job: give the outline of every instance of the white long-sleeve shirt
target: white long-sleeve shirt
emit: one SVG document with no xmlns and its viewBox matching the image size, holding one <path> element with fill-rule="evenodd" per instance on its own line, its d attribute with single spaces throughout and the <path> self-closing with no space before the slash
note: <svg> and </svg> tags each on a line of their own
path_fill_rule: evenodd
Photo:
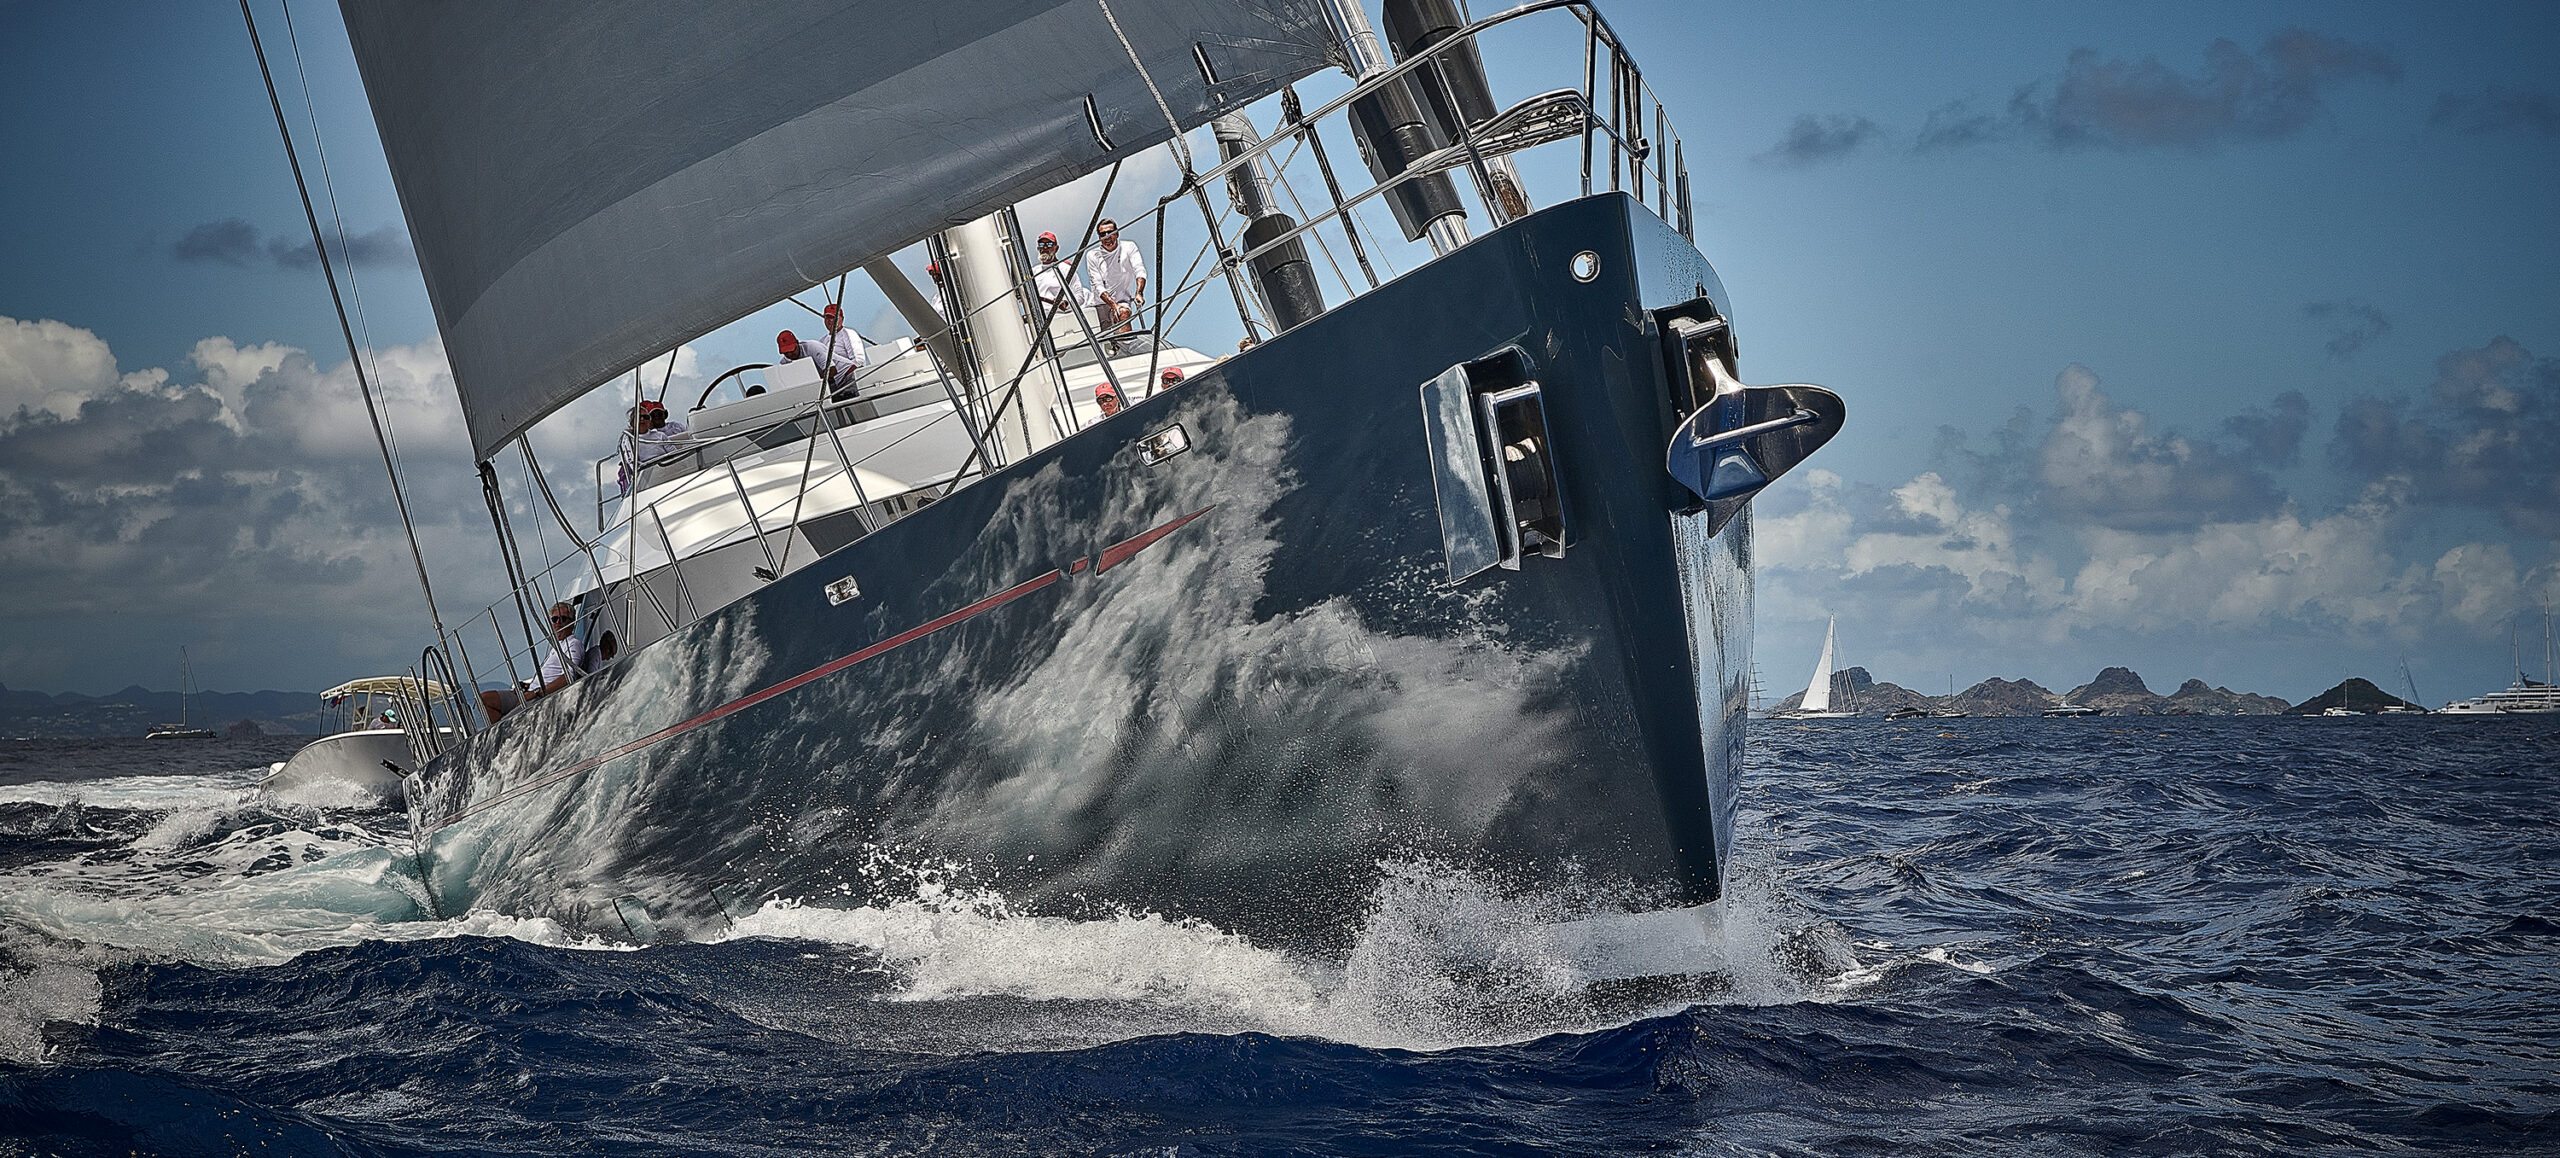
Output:
<svg viewBox="0 0 2560 1158">
<path fill-rule="evenodd" d="M 1123 237 L 1114 248 L 1106 249 L 1098 245 L 1086 252 L 1084 261 L 1094 294 L 1120 304 L 1130 303 L 1138 297 L 1145 275 L 1145 264 L 1137 245 Z"/>
<path fill-rule="evenodd" d="M 831 331 L 817 338 L 801 340 L 800 347 L 804 354 L 814 362 L 823 374 L 839 384 L 850 378 L 854 373 L 867 368 L 864 344 L 859 334 L 848 326 Z"/>
<path fill-rule="evenodd" d="M 1060 303 L 1070 303 L 1081 308 L 1089 308 L 1093 303 L 1092 293 L 1074 279 L 1072 267 L 1054 260 L 1039 265 L 1034 277 L 1035 289 L 1044 313 L 1050 306 Z"/>
<path fill-rule="evenodd" d="M 639 435 L 637 439 L 637 460 L 642 463 L 647 463 L 681 448 L 688 443 L 686 426 L 680 422 L 670 421 L 660 427 Z"/>
</svg>

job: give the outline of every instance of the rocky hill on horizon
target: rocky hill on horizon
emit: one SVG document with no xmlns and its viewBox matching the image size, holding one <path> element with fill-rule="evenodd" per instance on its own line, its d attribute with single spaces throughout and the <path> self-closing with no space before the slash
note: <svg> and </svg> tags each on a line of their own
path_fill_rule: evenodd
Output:
<svg viewBox="0 0 2560 1158">
<path fill-rule="evenodd" d="M 2095 708 L 2104 715 L 2276 715 L 2294 707 L 2287 700 L 2207 685 L 2202 679 L 2188 679 L 2171 695 L 2153 693 L 2139 674 L 2126 667 L 2111 666 L 2066 694 L 2057 694 L 2028 680 L 1988 679 L 1951 696 L 1931 696 L 1888 682 L 1878 682 L 1862 667 L 1849 668 L 1833 674 L 1833 707 L 1879 718 L 1906 707 L 1933 713 L 1960 711 L 1972 716 L 2033 716 L 2064 702 Z M 1798 692 L 1770 706 L 1772 714 L 1792 710 L 1802 702 Z"/>
<path fill-rule="evenodd" d="M 134 685 L 103 696 L 16 690 L 0 684 L 0 737 L 57 738 L 141 737 L 153 724 L 180 720 L 182 696 L 176 691 L 153 691 Z M 188 724 L 223 732 L 244 723 L 264 734 L 311 734 L 323 728 L 323 708 L 315 692 L 266 691 L 248 692 L 196 692 L 185 700 L 184 713 Z"/>
<path fill-rule="evenodd" d="M 2318 715 L 2333 707 L 2343 707 L 2353 711 L 2369 713 L 2377 712 L 2386 707 L 2425 709 L 2383 691 L 2371 682 L 2360 678 L 2349 679 L 2286 710 L 2289 715 Z"/>
</svg>

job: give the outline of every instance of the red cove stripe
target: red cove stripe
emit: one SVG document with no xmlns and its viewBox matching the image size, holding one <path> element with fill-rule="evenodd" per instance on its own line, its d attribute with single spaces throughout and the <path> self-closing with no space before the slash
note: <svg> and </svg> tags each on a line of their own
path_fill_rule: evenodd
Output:
<svg viewBox="0 0 2560 1158">
<path fill-rule="evenodd" d="M 1068 572 L 1054 569 L 981 600 L 778 683 L 494 797 L 462 811 L 443 823 L 448 825 L 543 788 L 743 710 L 1042 589 L 1065 578 Z M 1213 504 L 1107 548 L 1102 554 L 1096 572 L 1119 563 L 1215 508 Z"/>
<path fill-rule="evenodd" d="M 1105 549 L 1101 554 L 1095 568 L 1097 572 L 1104 571 L 1123 561 L 1213 509 L 1214 505 L 1184 516 Z"/>
</svg>

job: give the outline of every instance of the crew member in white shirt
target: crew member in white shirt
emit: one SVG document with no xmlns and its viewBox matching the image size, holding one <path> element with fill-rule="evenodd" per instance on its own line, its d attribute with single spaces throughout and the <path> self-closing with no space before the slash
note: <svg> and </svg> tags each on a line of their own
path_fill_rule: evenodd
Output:
<svg viewBox="0 0 2560 1158">
<path fill-rule="evenodd" d="M 567 687 L 573 674 L 584 672 L 584 647 L 575 634 L 575 612 L 570 604 L 563 602 L 551 606 L 549 620 L 554 639 L 540 665 L 538 678 L 518 688 L 483 690 L 480 698 L 489 722 L 494 724 L 504 715 L 527 702 Z"/>
<path fill-rule="evenodd" d="M 850 396 L 854 391 L 854 376 L 867 367 L 863 341 L 858 333 L 844 325 L 841 304 L 830 302 L 822 313 L 828 332 L 822 337 L 799 342 L 806 356 L 813 360 L 830 385 L 829 395 L 838 398 Z"/>
<path fill-rule="evenodd" d="M 1089 309 L 1093 304 L 1091 293 L 1075 281 L 1072 266 L 1060 263 L 1058 257 L 1059 243 L 1054 232 L 1041 232 L 1036 241 L 1040 261 L 1034 279 L 1035 292 L 1040 300 L 1040 310 L 1044 318 L 1064 313 L 1071 309 Z"/>
<path fill-rule="evenodd" d="M 1085 254 L 1086 270 L 1103 319 L 1108 327 L 1123 328 L 1143 308 L 1146 283 L 1144 260 L 1135 244 L 1121 240 L 1116 222 L 1106 218 L 1097 223 L 1099 244 Z"/>
<path fill-rule="evenodd" d="M 637 460 L 644 464 L 663 456 L 688 444 L 688 429 L 683 423 L 670 421 L 666 407 L 661 401 L 650 400 L 642 403 L 641 412 L 646 429 L 637 436 Z"/>
</svg>

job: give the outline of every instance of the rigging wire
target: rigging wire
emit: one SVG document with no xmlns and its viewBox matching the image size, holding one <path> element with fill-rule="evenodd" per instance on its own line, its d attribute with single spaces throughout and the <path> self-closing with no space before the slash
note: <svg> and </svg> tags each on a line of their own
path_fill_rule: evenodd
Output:
<svg viewBox="0 0 2560 1158">
<path fill-rule="evenodd" d="M 1121 27 L 1110 7 L 1109 0 L 1096 0 L 1108 24 L 1123 47 L 1172 131 L 1173 149 L 1187 185 L 1195 181 L 1193 159 L 1183 138 L 1184 130 L 1132 44 Z"/>
<path fill-rule="evenodd" d="M 369 330 L 369 319 L 363 303 L 351 247 L 347 240 L 343 217 L 334 192 L 334 183 L 316 113 L 316 108 L 300 51 L 289 0 L 279 0 L 299 85 L 305 98 L 306 116 L 323 180 L 324 193 L 332 211 L 332 224 L 340 243 L 339 258 L 346 263 L 348 293 L 355 308 L 357 329 L 362 336 L 364 355 L 376 381 L 381 380 L 378 355 Z M 396 428 L 386 398 L 382 421 L 384 441 L 388 444 L 395 475 L 401 474 Z M 316 254 L 323 261 L 332 260 L 324 250 Z"/>
<path fill-rule="evenodd" d="M 1181 188 L 1173 197 L 1187 190 L 1197 203 L 1205 220 L 1217 217 L 1199 181 L 1183 128 L 1111 9 L 1108 0 L 1096 0 L 1103 15 L 1165 119 L 1170 132 L 1169 145 L 1178 162 L 1182 178 Z M 1221 234 L 1213 226 L 1210 236 L 1218 248 L 1220 263 L 1248 336 L 1261 339 L 1243 288 L 1236 276 L 1236 264 Z M 1155 376 L 1158 350 L 1150 350 L 1149 377 Z M 1159 220 L 1157 246 L 1161 252 L 1163 222 Z M 1160 299 L 1157 314 L 1161 322 L 1162 308 Z M 1149 343 L 1160 348 L 1160 340 Z"/>
<path fill-rule="evenodd" d="M 447 634 L 438 609 L 389 437 L 339 289 L 334 266 L 328 258 L 324 237 L 264 50 L 248 0 L 239 2 L 294 179 L 321 264 L 368 416 L 390 477 L 392 492 L 421 587 L 440 646 L 447 644 Z"/>
<path fill-rule="evenodd" d="M 542 514 L 529 500 L 526 504 L 529 521 L 535 526 L 537 537 L 537 548 L 545 565 L 541 573 L 542 577 L 550 577 L 561 561 L 553 557 L 549 549 Z M 533 475 L 539 470 L 539 464 L 530 452 L 529 439 L 520 439 L 524 444 L 526 452 L 522 469 L 528 480 L 528 489 L 533 487 Z M 553 583 L 555 590 L 564 585 L 560 580 L 554 578 Z"/>
<path fill-rule="evenodd" d="M 1033 343 L 1013 373 L 1002 399 L 994 402 L 989 411 L 990 431 L 1021 395 L 1023 385 L 1040 350 L 1039 343 Z M 1124 162 L 1115 160 L 1078 242 L 1077 252 L 1081 255 L 1092 242 Z M 984 445 L 976 445 L 939 494 L 944 498 L 958 489 L 971 468 L 979 464 L 985 452 Z M 1039 321 L 1044 328 L 1052 324 L 1063 306 L 1054 304 Z M 987 376 L 985 396 L 993 398 L 997 389 L 993 373 Z"/>
</svg>

